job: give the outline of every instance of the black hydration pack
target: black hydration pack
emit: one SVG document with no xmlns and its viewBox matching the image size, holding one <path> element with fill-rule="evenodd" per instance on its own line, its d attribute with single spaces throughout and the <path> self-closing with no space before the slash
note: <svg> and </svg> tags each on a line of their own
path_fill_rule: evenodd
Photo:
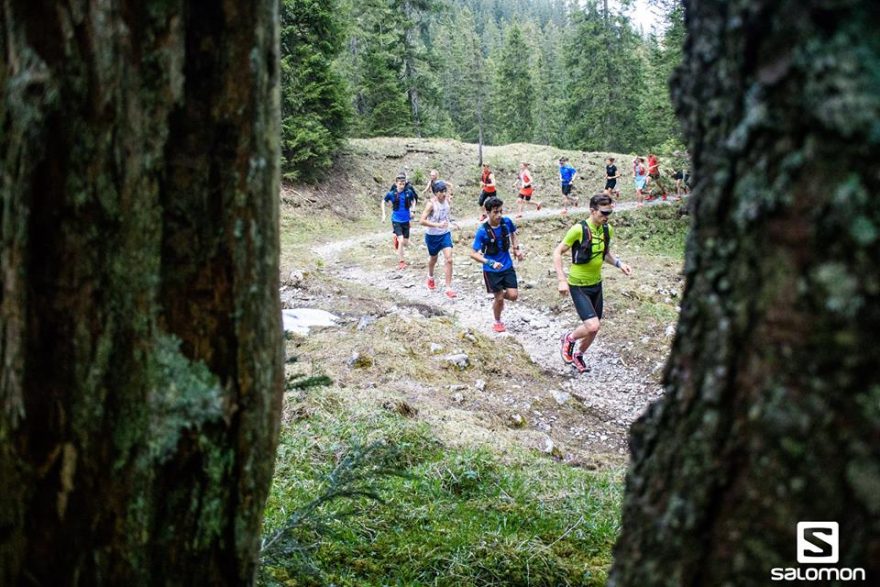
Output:
<svg viewBox="0 0 880 587">
<path fill-rule="evenodd" d="M 503 217 L 501 222 L 502 236 L 500 244 L 492 228 L 487 221 L 483 226 L 487 233 L 489 241 L 484 244 L 482 250 L 483 255 L 495 256 L 502 252 L 507 252 L 510 248 L 510 234 Z"/>
<path fill-rule="evenodd" d="M 593 253 L 592 240 L 592 234 L 586 222 L 583 219 L 580 223 L 582 228 L 582 237 L 581 241 L 576 241 L 571 249 L 572 257 L 572 264 L 580 265 L 589 263 L 592 259 L 601 254 L 603 259 L 606 257 L 610 242 L 609 228 L 607 224 L 603 224 L 604 247 L 601 253 Z"/>
<path fill-rule="evenodd" d="M 405 207 L 407 210 L 411 209 L 413 202 L 418 199 L 418 197 L 413 190 L 410 184 L 408 183 L 402 192 L 397 192 L 395 186 L 394 196 L 392 202 L 392 207 L 394 211 L 398 211 L 400 207 L 401 199 L 403 199 Z"/>
</svg>

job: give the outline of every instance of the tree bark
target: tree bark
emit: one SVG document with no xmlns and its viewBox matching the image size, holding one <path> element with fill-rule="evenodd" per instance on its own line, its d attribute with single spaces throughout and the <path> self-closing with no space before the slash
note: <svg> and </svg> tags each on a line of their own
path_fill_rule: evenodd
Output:
<svg viewBox="0 0 880 587">
<path fill-rule="evenodd" d="M 866 0 L 779 2 L 773 0 L 687 1 L 687 40 L 683 65 L 674 81 L 674 99 L 689 142 L 697 182 L 692 201 L 693 223 L 685 260 L 687 282 L 678 331 L 665 373 L 666 394 L 632 427 L 632 465 L 627 481 L 621 536 L 616 546 L 610 585 L 767 585 L 772 568 L 804 567 L 796 560 L 796 526 L 799 521 L 837 521 L 840 526 L 840 567 L 866 568 L 870 585 L 880 579 L 880 381 L 876 338 L 880 328 L 880 217 L 875 195 L 880 144 L 880 44 L 873 32 L 880 5 Z"/>
<path fill-rule="evenodd" d="M 247 584 L 254 581 L 262 513 L 273 467 L 283 375 L 278 288 L 278 72 L 277 4 L 271 0 L 243 3 L 73 1 L 60 4 L 2 0 L 0 4 L 2 169 L 0 347 L 0 585 Z"/>
</svg>

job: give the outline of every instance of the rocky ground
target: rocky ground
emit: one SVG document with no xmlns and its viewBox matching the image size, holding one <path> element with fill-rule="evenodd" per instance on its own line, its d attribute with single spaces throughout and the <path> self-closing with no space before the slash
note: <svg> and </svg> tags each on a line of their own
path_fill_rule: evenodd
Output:
<svg viewBox="0 0 880 587">
<path fill-rule="evenodd" d="M 449 339 L 432 341 L 430 333 L 419 344 L 425 359 L 441 366 L 457 365 L 463 374 L 451 384 L 445 375 L 437 380 L 395 376 L 366 370 L 351 378 L 348 373 L 359 360 L 359 351 L 344 349 L 348 364 L 331 377 L 354 386 L 360 393 L 403 410 L 409 409 L 432 425 L 449 442 L 519 443 L 570 463 L 590 467 L 619 464 L 627 460 L 627 428 L 662 391 L 656 369 L 626 362 L 622 341 L 600 335 L 588 354 L 591 372 L 581 376 L 562 362 L 559 353 L 559 337 L 576 323 L 572 315 L 552 311 L 529 294 L 530 283 L 522 284 L 520 301 L 507 305 L 503 316 L 508 332 L 499 335 L 492 332 L 491 296 L 484 291 L 480 267 L 465 260 L 462 244 L 458 245 L 455 270 L 456 300 L 447 299 L 443 293 L 442 272 L 438 271 L 437 290 L 426 289 L 423 253 L 414 249 L 408 252 L 415 265 L 399 271 L 379 251 L 390 249 L 387 229 L 335 241 L 313 248 L 313 252 L 321 261 L 321 274 L 307 278 L 297 272 L 283 277 L 282 299 L 284 307 L 320 307 L 332 311 L 342 309 L 345 346 L 370 350 L 369 342 L 357 339 L 372 336 L 395 337 L 393 324 L 442 318 L 442 328 L 454 331 L 462 344 L 449 343 Z M 485 338 L 501 349 L 520 348 L 535 369 L 535 377 L 522 370 L 505 375 L 504 360 L 514 360 L 508 350 L 498 354 L 499 366 L 484 364 L 491 361 L 493 347 L 478 344 Z M 559 215 L 558 209 L 527 213 L 522 223 L 531 223 Z M 459 229 L 474 231 L 476 219 L 458 221 Z M 316 343 L 314 363 L 321 364 L 322 343 Z M 617 210 L 632 209 L 634 203 L 618 203 Z M 385 318 L 384 330 L 376 331 L 375 323 Z M 421 240 L 420 231 L 414 231 L 413 243 Z"/>
</svg>

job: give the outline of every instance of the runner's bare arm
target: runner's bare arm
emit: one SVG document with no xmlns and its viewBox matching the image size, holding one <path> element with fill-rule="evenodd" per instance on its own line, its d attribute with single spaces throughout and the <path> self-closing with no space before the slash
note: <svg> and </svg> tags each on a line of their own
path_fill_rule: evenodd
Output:
<svg viewBox="0 0 880 587">
<path fill-rule="evenodd" d="M 420 225 L 430 227 L 435 227 L 439 228 L 439 224 L 428 221 L 428 217 L 433 209 L 432 201 L 428 201 L 424 209 L 419 221 Z"/>
<path fill-rule="evenodd" d="M 554 268 L 556 272 L 558 280 L 558 291 L 562 294 L 567 293 L 569 289 L 567 279 L 564 272 L 562 264 L 562 256 L 566 254 L 570 249 L 568 245 L 561 241 L 554 250 L 553 255 L 553 260 Z"/>
<path fill-rule="evenodd" d="M 631 267 L 620 259 L 613 255 L 609 248 L 605 256 L 605 262 L 618 268 L 626 275 L 629 276 L 631 275 L 632 271 Z"/>
<path fill-rule="evenodd" d="M 514 251 L 514 255 L 517 260 L 522 260 L 525 256 L 521 249 L 521 247 L 518 238 L 517 232 L 512 232 L 510 235 L 511 245 Z"/>
</svg>

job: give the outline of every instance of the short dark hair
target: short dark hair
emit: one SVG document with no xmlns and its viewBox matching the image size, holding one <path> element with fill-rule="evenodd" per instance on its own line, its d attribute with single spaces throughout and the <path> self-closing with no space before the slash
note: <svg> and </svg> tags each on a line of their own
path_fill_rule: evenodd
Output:
<svg viewBox="0 0 880 587">
<path fill-rule="evenodd" d="M 615 160 L 616 159 L 612 157 L 608 157 L 607 160 L 613 163 Z"/>
<path fill-rule="evenodd" d="M 503 202 L 500 198 L 496 197 L 491 197 L 484 201 L 484 206 L 487 211 L 490 211 L 496 208 L 503 207 Z"/>
<path fill-rule="evenodd" d="M 612 200 L 610 196 L 600 193 L 592 196 L 590 200 L 590 209 L 597 209 L 601 206 L 604 206 L 612 204 Z"/>
</svg>

